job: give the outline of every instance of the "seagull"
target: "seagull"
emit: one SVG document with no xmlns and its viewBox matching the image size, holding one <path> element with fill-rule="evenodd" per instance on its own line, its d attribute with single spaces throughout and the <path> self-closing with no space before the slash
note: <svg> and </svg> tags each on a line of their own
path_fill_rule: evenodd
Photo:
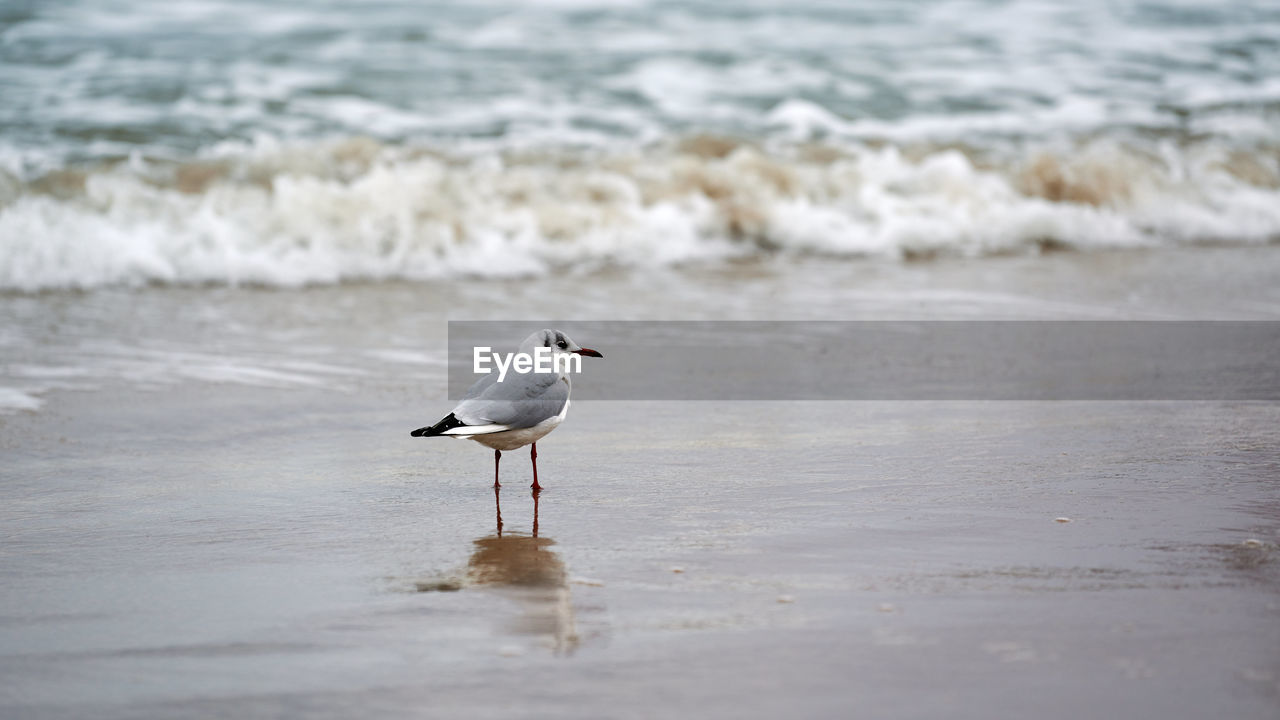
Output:
<svg viewBox="0 0 1280 720">
<path fill-rule="evenodd" d="M 502 450 L 511 451 L 530 444 L 533 470 L 532 490 L 540 491 L 536 465 L 536 442 L 556 428 L 566 417 L 570 402 L 571 383 L 567 373 L 569 363 L 559 356 L 575 355 L 602 358 L 602 353 L 578 345 L 560 330 L 544 329 L 529 335 L 519 346 L 519 353 L 534 356 L 540 348 L 550 349 L 553 372 L 509 372 L 504 378 L 497 369 L 474 383 L 452 412 L 435 424 L 411 431 L 413 437 L 448 436 L 471 439 L 494 450 L 495 465 L 494 488 L 500 488 L 498 471 Z"/>
</svg>

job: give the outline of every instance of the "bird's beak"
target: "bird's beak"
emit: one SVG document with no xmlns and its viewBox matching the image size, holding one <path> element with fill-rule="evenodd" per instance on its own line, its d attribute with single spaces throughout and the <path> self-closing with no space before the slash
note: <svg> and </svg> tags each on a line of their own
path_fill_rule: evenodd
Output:
<svg viewBox="0 0 1280 720">
<path fill-rule="evenodd" d="M 587 348 L 581 348 L 572 352 L 583 356 L 585 356 L 601 358 L 604 356 L 602 354 L 595 350 Z"/>
</svg>

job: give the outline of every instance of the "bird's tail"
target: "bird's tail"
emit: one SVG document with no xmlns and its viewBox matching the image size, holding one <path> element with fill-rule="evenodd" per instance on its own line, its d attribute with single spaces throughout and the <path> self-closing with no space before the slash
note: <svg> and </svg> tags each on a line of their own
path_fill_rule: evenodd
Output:
<svg viewBox="0 0 1280 720">
<path fill-rule="evenodd" d="M 441 435 L 451 429 L 466 425 L 452 413 L 450 414 L 435 424 L 431 426 L 420 428 L 411 432 L 411 436 L 416 437 L 431 437 Z"/>
</svg>

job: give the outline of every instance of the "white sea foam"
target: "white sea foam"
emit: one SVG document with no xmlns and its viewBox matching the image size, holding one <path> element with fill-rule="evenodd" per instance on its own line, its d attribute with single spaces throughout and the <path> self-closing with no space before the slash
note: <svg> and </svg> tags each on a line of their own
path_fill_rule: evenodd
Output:
<svg viewBox="0 0 1280 720">
<path fill-rule="evenodd" d="M 221 153 L 207 162 L 179 166 L 139 163 L 84 173 L 66 173 L 26 184 L 0 210 L 0 288 L 28 291 L 121 284 L 204 283 L 291 286 L 356 279 L 531 276 L 559 269 L 659 265 L 773 252 L 800 252 L 895 258 L 941 255 L 977 256 L 1055 248 L 1091 249 L 1197 243 L 1267 243 L 1280 238 L 1280 158 L 1274 150 L 1245 154 L 1213 144 L 1133 146 L 1110 142 L 987 153 L 926 146 L 802 145 L 769 148 L 698 136 L 678 145 L 611 154 L 539 153 L 452 158 L 426 151 L 359 140 Z"/>
<path fill-rule="evenodd" d="M 33 392 L 7 387 L 0 387 L 0 414 L 9 414 L 21 411 L 35 411 L 40 409 L 45 402 Z"/>
</svg>

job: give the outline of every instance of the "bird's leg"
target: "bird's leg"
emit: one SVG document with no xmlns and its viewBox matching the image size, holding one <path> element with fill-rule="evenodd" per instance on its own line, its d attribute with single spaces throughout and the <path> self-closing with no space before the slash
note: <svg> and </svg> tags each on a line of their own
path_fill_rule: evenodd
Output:
<svg viewBox="0 0 1280 720">
<path fill-rule="evenodd" d="M 496 489 L 501 487 L 498 477 L 499 466 L 501 455 L 500 450 L 495 450 L 495 479 L 493 487 Z"/>
<path fill-rule="evenodd" d="M 537 455 L 536 448 L 536 442 L 531 445 L 531 460 L 533 471 L 533 482 L 531 486 L 533 490 L 540 492 L 541 488 L 538 482 L 536 462 Z"/>
</svg>

